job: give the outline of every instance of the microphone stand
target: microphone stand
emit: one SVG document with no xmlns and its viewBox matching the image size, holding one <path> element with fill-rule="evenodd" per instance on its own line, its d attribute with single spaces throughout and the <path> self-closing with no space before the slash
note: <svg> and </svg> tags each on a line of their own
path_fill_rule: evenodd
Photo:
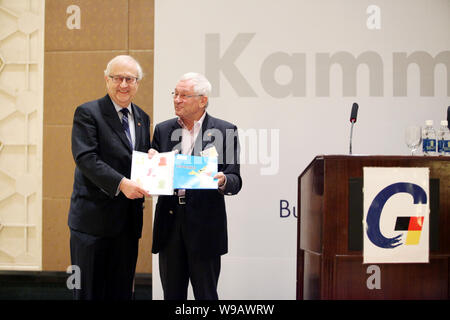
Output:
<svg viewBox="0 0 450 320">
<path fill-rule="evenodd" d="M 351 121 L 351 126 L 350 139 L 349 150 L 349 154 L 352 155 L 352 140 L 353 128 L 355 121 Z"/>
</svg>

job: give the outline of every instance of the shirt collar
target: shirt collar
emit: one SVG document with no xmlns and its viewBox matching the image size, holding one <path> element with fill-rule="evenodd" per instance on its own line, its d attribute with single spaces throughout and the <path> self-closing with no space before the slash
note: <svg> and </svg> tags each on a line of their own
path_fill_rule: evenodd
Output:
<svg viewBox="0 0 450 320">
<path fill-rule="evenodd" d="M 206 115 L 206 111 L 205 111 L 202 116 L 198 121 L 194 121 L 194 124 L 193 128 L 200 127 L 202 126 L 204 120 Z M 178 117 L 177 121 L 179 125 L 183 128 L 187 129 L 187 128 L 184 123 L 180 117 Z"/>
<path fill-rule="evenodd" d="M 123 109 L 124 108 L 118 105 L 113 101 L 111 100 L 112 101 L 117 113 L 121 112 L 119 111 Z M 126 107 L 128 110 L 130 115 L 132 115 L 132 112 L 131 103 Z"/>
</svg>

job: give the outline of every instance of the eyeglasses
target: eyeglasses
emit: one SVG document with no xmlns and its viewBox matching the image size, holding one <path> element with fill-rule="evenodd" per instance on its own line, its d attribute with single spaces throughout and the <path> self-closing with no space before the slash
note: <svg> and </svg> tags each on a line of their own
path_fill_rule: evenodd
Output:
<svg viewBox="0 0 450 320">
<path fill-rule="evenodd" d="M 128 77 L 117 75 L 109 75 L 109 76 L 115 84 L 120 84 L 125 80 L 127 84 L 133 85 L 134 84 L 137 82 L 137 78 L 135 77 Z"/>
<path fill-rule="evenodd" d="M 175 92 L 171 92 L 171 94 L 174 100 L 175 99 L 178 97 L 182 100 L 185 100 L 189 98 L 202 96 L 204 95 L 190 95 L 182 94 Z"/>
</svg>

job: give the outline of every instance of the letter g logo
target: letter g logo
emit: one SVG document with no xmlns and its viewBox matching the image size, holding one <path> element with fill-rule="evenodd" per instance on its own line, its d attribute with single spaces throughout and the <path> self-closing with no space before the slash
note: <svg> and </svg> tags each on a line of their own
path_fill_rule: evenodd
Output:
<svg viewBox="0 0 450 320">
<path fill-rule="evenodd" d="M 380 220 L 384 205 L 394 195 L 398 193 L 408 193 L 412 195 L 414 204 L 427 204 L 427 196 L 424 189 L 416 184 L 410 183 L 400 182 L 389 185 L 378 193 L 372 202 L 368 211 L 366 219 L 367 227 L 367 234 L 372 243 L 381 248 L 392 249 L 402 244 L 400 241 L 401 234 L 392 238 L 387 238 L 381 233 L 380 226 Z"/>
</svg>

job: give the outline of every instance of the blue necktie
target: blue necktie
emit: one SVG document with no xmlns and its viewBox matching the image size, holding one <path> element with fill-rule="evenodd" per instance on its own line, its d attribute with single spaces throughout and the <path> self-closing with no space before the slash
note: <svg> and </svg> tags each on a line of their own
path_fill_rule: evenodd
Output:
<svg viewBox="0 0 450 320">
<path fill-rule="evenodd" d="M 129 110 L 125 108 L 123 108 L 119 111 L 123 113 L 122 122 L 122 126 L 125 132 L 130 144 L 131 149 L 133 150 L 133 146 L 132 142 L 131 135 L 129 127 L 128 116 Z"/>
</svg>

